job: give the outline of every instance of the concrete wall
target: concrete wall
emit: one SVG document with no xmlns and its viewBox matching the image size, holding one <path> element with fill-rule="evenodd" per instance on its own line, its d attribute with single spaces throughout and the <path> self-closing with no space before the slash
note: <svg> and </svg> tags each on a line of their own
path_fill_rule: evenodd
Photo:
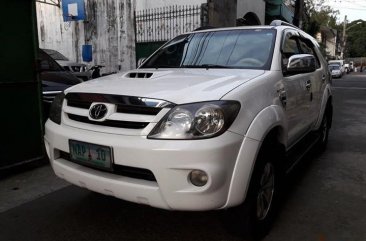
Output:
<svg viewBox="0 0 366 241">
<path fill-rule="evenodd" d="M 199 5 L 203 3 L 208 3 L 210 8 L 209 19 L 209 25 L 219 27 L 232 26 L 236 26 L 236 19 L 243 18 L 246 14 L 251 12 L 255 14 L 258 18 L 262 25 L 265 21 L 265 0 L 182 0 L 178 1 L 174 0 L 138 0 L 136 3 L 136 10 L 142 10 L 146 9 L 159 8 L 164 6 L 183 5 Z"/>
<path fill-rule="evenodd" d="M 241 18 L 245 16 L 248 12 L 252 12 L 256 14 L 260 21 L 262 25 L 265 23 L 265 1 L 263 0 L 237 0 L 237 18 Z"/>
<path fill-rule="evenodd" d="M 87 19 L 84 21 L 63 22 L 62 9 L 57 7 L 37 2 L 37 19 L 39 43 L 40 48 L 45 48 L 54 49 L 60 52 L 73 61 L 82 62 L 82 45 L 90 43 L 93 47 L 93 62 L 89 63 L 90 65 L 99 64 L 107 66 L 101 72 L 113 72 L 121 70 L 128 70 L 135 67 L 135 37 L 133 20 L 135 5 L 135 0 L 85 0 L 85 7 Z"/>
<path fill-rule="evenodd" d="M 208 19 L 208 25 L 216 27 L 226 27 L 235 26 L 236 24 L 236 8 L 237 0 L 208 0 L 208 7 L 209 12 Z"/>
</svg>

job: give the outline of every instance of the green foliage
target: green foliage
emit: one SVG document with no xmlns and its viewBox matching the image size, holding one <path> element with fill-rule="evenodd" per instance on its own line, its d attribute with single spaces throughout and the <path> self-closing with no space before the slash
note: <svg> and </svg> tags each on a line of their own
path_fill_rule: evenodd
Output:
<svg viewBox="0 0 366 241">
<path fill-rule="evenodd" d="M 321 26 L 326 26 L 330 28 L 337 29 L 337 30 L 341 29 L 341 26 L 337 25 L 337 17 L 340 11 L 335 11 L 330 7 L 325 5 L 325 0 L 305 0 L 305 15 L 308 17 L 304 19 L 304 23 L 303 28 L 306 32 L 313 36 L 315 36 L 319 31 Z"/>
<path fill-rule="evenodd" d="M 357 20 L 352 22 L 347 26 L 347 40 L 345 54 L 348 57 L 357 57 L 366 56 L 366 22 L 361 20 Z M 358 24 L 356 24 L 360 22 L 362 23 Z"/>
</svg>

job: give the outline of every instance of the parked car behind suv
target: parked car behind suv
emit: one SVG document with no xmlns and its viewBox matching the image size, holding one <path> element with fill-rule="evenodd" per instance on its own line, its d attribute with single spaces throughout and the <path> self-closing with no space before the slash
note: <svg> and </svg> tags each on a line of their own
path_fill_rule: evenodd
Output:
<svg viewBox="0 0 366 241">
<path fill-rule="evenodd" d="M 171 210 L 210 210 L 236 207 L 237 211 L 233 213 L 242 217 L 243 227 L 257 238 L 267 232 L 276 209 L 282 176 L 294 166 L 302 155 L 314 145 L 325 149 L 332 117 L 332 96 L 328 66 L 321 54 L 318 43 L 310 36 L 299 29 L 275 20 L 270 26 L 241 27 L 203 30 L 180 35 L 167 43 L 145 61 L 138 69 L 104 77 L 69 88 L 53 101 L 52 114 L 46 124 L 45 140 L 46 148 L 56 175 L 78 186 L 133 202 Z"/>
<path fill-rule="evenodd" d="M 48 118 L 51 104 L 54 100 L 55 96 L 62 92 L 66 89 L 74 85 L 82 82 L 82 80 L 73 75 L 69 72 L 64 70 L 61 66 L 46 53 L 40 49 L 38 51 L 38 55 L 40 66 L 40 78 L 42 82 L 42 98 L 43 114 L 44 122 Z"/>
<path fill-rule="evenodd" d="M 336 64 L 329 64 L 328 67 L 331 73 L 332 77 L 337 78 L 341 78 L 343 74 L 342 73 L 341 67 L 340 64 L 334 63 Z"/>
<path fill-rule="evenodd" d="M 78 63 L 71 61 L 66 57 L 59 52 L 55 50 L 49 49 L 41 49 L 45 52 L 50 56 L 60 65 L 67 71 L 71 72 L 73 74 L 84 81 L 90 80 L 91 78 L 92 73 L 89 69 L 88 71 L 87 65 L 80 63 Z"/>
</svg>

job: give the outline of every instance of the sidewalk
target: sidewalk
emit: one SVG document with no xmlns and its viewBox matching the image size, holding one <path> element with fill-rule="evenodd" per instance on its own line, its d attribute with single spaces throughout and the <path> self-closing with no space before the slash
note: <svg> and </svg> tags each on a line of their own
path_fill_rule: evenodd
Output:
<svg viewBox="0 0 366 241">
<path fill-rule="evenodd" d="M 5 177 L 0 179 L 0 213 L 45 195 L 60 189 L 69 185 L 69 184 L 64 181 L 56 176 L 53 172 L 49 164 L 43 164 L 45 165 L 29 168 L 25 170 L 18 171 L 18 173 L 12 175 L 8 175 Z"/>
</svg>

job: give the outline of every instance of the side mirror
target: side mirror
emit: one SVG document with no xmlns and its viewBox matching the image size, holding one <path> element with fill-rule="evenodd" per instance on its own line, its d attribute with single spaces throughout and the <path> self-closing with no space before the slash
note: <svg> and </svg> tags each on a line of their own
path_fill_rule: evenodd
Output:
<svg viewBox="0 0 366 241">
<path fill-rule="evenodd" d="M 137 67 L 139 67 L 143 64 L 146 59 L 147 58 L 140 58 L 139 60 L 138 58 Z"/>
<path fill-rule="evenodd" d="M 297 74 L 313 72 L 316 70 L 316 60 L 314 56 L 309 54 L 295 54 L 297 55 L 292 55 L 289 59 L 287 66 L 286 73 L 289 74 Z"/>
</svg>

